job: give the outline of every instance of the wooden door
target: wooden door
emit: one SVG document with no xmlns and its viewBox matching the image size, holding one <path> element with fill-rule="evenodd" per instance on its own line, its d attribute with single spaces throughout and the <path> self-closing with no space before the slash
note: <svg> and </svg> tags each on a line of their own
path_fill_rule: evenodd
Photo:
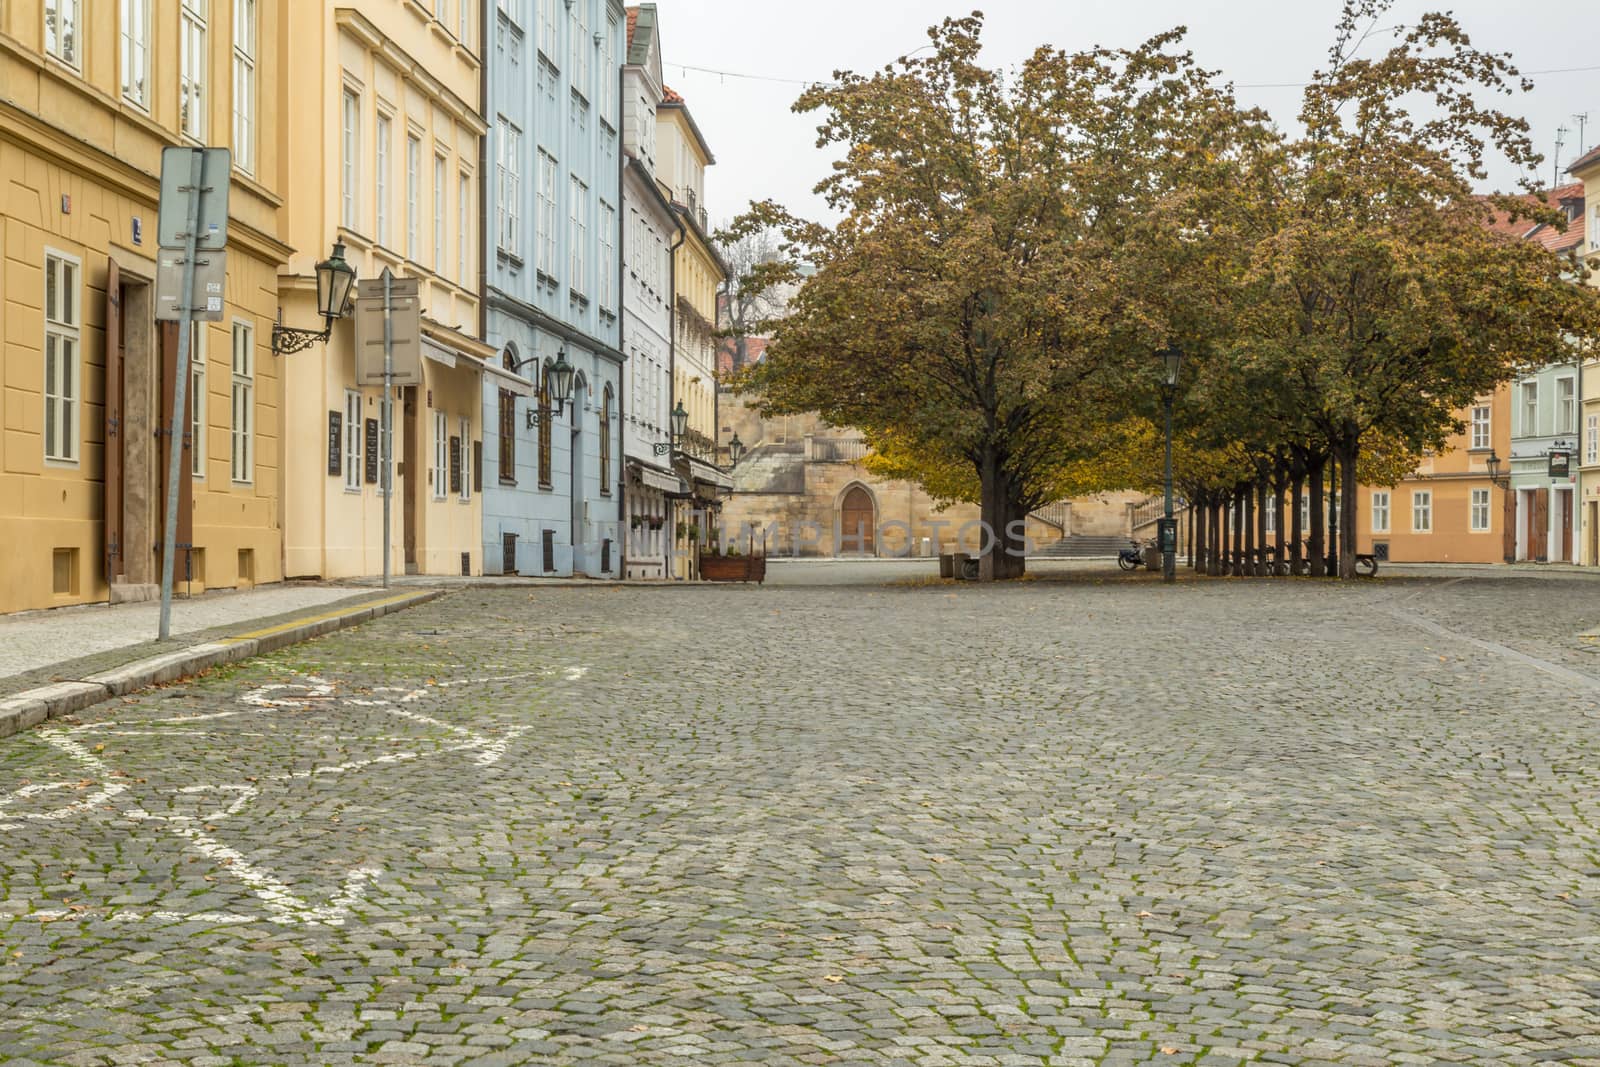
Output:
<svg viewBox="0 0 1600 1067">
<path fill-rule="evenodd" d="M 1517 493 L 1508 490 L 1503 493 L 1502 546 L 1503 558 L 1504 562 L 1513 562 L 1516 557 L 1517 505 Z"/>
<path fill-rule="evenodd" d="M 871 496 L 863 487 L 857 485 L 848 490 L 840 506 L 840 528 L 837 548 L 838 554 L 853 553 L 875 556 L 875 510 Z"/>
<path fill-rule="evenodd" d="M 1570 563 L 1573 557 L 1572 550 L 1573 545 L 1572 540 L 1573 493 L 1564 491 L 1556 494 L 1559 500 L 1558 511 L 1558 517 L 1561 524 L 1560 545 L 1561 556 L 1559 562 Z"/>
<path fill-rule="evenodd" d="M 187 389 L 179 434 L 174 438 L 171 433 L 178 365 L 178 326 L 176 322 L 165 321 L 159 324 L 162 374 L 162 402 L 161 423 L 157 431 L 165 445 L 161 450 L 157 480 L 159 525 L 157 531 L 156 553 L 159 558 L 165 535 L 167 490 L 170 475 L 171 451 L 175 444 L 181 449 L 179 468 L 176 548 L 174 583 L 190 577 L 189 550 L 193 548 L 192 416 L 193 398 Z M 197 322 L 192 329 L 203 328 Z"/>
<path fill-rule="evenodd" d="M 114 258 L 108 261 L 106 288 L 104 412 L 103 458 L 103 558 L 107 586 L 114 584 L 123 572 L 123 495 L 122 491 L 124 406 L 122 300 L 119 268 Z"/>
<path fill-rule="evenodd" d="M 1534 494 L 1534 505 L 1531 511 L 1527 545 L 1527 559 L 1542 561 L 1548 560 L 1549 490 L 1541 487 Z"/>
<path fill-rule="evenodd" d="M 417 520 L 418 494 L 425 491 L 425 478 L 419 469 L 419 441 L 418 386 L 407 386 L 402 389 L 403 431 L 402 456 L 403 486 L 401 490 L 404 561 L 407 573 L 417 573 Z"/>
</svg>

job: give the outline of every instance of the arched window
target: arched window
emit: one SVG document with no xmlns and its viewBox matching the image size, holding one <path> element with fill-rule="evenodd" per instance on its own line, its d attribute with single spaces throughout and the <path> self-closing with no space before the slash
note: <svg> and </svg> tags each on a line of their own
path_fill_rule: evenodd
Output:
<svg viewBox="0 0 1600 1067">
<path fill-rule="evenodd" d="M 613 400 L 612 386 L 608 382 L 603 391 L 602 407 L 599 418 L 599 445 L 600 467 L 599 476 L 600 492 L 604 495 L 609 495 L 611 491 L 611 459 L 612 455 L 611 438 L 611 412 Z"/>
<path fill-rule="evenodd" d="M 501 484 L 514 485 L 516 480 L 515 393 L 502 387 L 498 392 L 499 478 Z M 503 366 L 508 372 L 516 373 L 518 369 L 517 351 L 514 345 L 508 345 L 503 355 Z"/>
<path fill-rule="evenodd" d="M 539 419 L 538 430 L 538 469 L 539 483 L 542 488 L 548 489 L 553 487 L 552 442 L 550 387 L 549 379 L 550 365 L 547 360 L 539 377 L 538 400 Z"/>
</svg>

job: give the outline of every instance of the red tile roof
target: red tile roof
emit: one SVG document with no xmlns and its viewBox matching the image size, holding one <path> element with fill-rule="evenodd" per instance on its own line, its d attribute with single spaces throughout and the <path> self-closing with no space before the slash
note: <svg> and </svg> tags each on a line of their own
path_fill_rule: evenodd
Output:
<svg viewBox="0 0 1600 1067">
<path fill-rule="evenodd" d="M 1575 173 L 1582 169 L 1586 169 L 1600 160 L 1600 146 L 1596 146 L 1573 162 L 1567 169 L 1567 174 Z"/>
<path fill-rule="evenodd" d="M 626 37 L 627 47 L 631 48 L 634 39 L 635 31 L 639 14 L 639 9 L 636 5 L 625 8 L 626 20 Z"/>
<path fill-rule="evenodd" d="M 681 105 L 685 103 L 684 98 L 677 92 L 670 87 L 663 86 L 663 103 Z"/>
<path fill-rule="evenodd" d="M 1488 226 L 1493 231 L 1514 239 L 1535 239 L 1549 247 L 1548 238 L 1562 238 L 1577 231 L 1581 240 L 1584 191 L 1584 183 L 1570 183 L 1535 195 L 1525 195 L 1517 198 L 1533 207 L 1540 204 L 1554 210 L 1560 210 L 1570 201 L 1577 201 L 1577 214 L 1581 218 L 1575 227 L 1570 225 L 1564 233 L 1542 225 L 1524 215 L 1513 219 L 1507 212 L 1497 210 L 1492 212 Z"/>
</svg>

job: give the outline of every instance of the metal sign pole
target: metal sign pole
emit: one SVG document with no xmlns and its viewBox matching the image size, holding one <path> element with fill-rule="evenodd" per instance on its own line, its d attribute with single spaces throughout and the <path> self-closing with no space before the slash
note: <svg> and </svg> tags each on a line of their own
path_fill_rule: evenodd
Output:
<svg viewBox="0 0 1600 1067">
<path fill-rule="evenodd" d="M 191 155 L 190 174 L 184 243 L 183 279 L 178 309 L 179 319 L 177 363 L 169 442 L 169 459 L 162 561 L 161 598 L 158 640 L 166 640 L 170 634 L 170 630 L 179 500 L 179 478 L 182 471 L 182 445 L 189 374 L 189 356 L 192 333 L 193 290 L 201 194 L 205 176 L 205 153 L 195 149 Z"/>
<path fill-rule="evenodd" d="M 392 437 L 393 321 L 392 287 L 393 275 L 386 266 L 382 274 L 384 290 L 384 391 L 383 414 L 384 457 L 383 546 L 383 588 L 389 589 L 391 580 L 391 520 L 393 480 Z"/>
</svg>

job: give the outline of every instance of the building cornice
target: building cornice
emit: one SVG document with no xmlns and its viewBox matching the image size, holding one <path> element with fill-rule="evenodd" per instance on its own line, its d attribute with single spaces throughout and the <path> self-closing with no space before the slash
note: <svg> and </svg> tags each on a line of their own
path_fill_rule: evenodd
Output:
<svg viewBox="0 0 1600 1067">
<path fill-rule="evenodd" d="M 488 126 L 475 107 L 463 100 L 428 71 L 425 65 L 401 48 L 364 14 L 350 7 L 337 7 L 334 13 L 336 26 L 357 39 L 384 63 L 392 68 L 404 79 L 414 84 L 427 96 L 480 137 L 487 132 Z"/>
<path fill-rule="evenodd" d="M 485 302 L 487 306 L 528 322 L 565 340 L 581 346 L 620 365 L 628 360 L 622 351 L 575 328 L 535 306 L 491 286 L 485 290 Z"/>
</svg>

